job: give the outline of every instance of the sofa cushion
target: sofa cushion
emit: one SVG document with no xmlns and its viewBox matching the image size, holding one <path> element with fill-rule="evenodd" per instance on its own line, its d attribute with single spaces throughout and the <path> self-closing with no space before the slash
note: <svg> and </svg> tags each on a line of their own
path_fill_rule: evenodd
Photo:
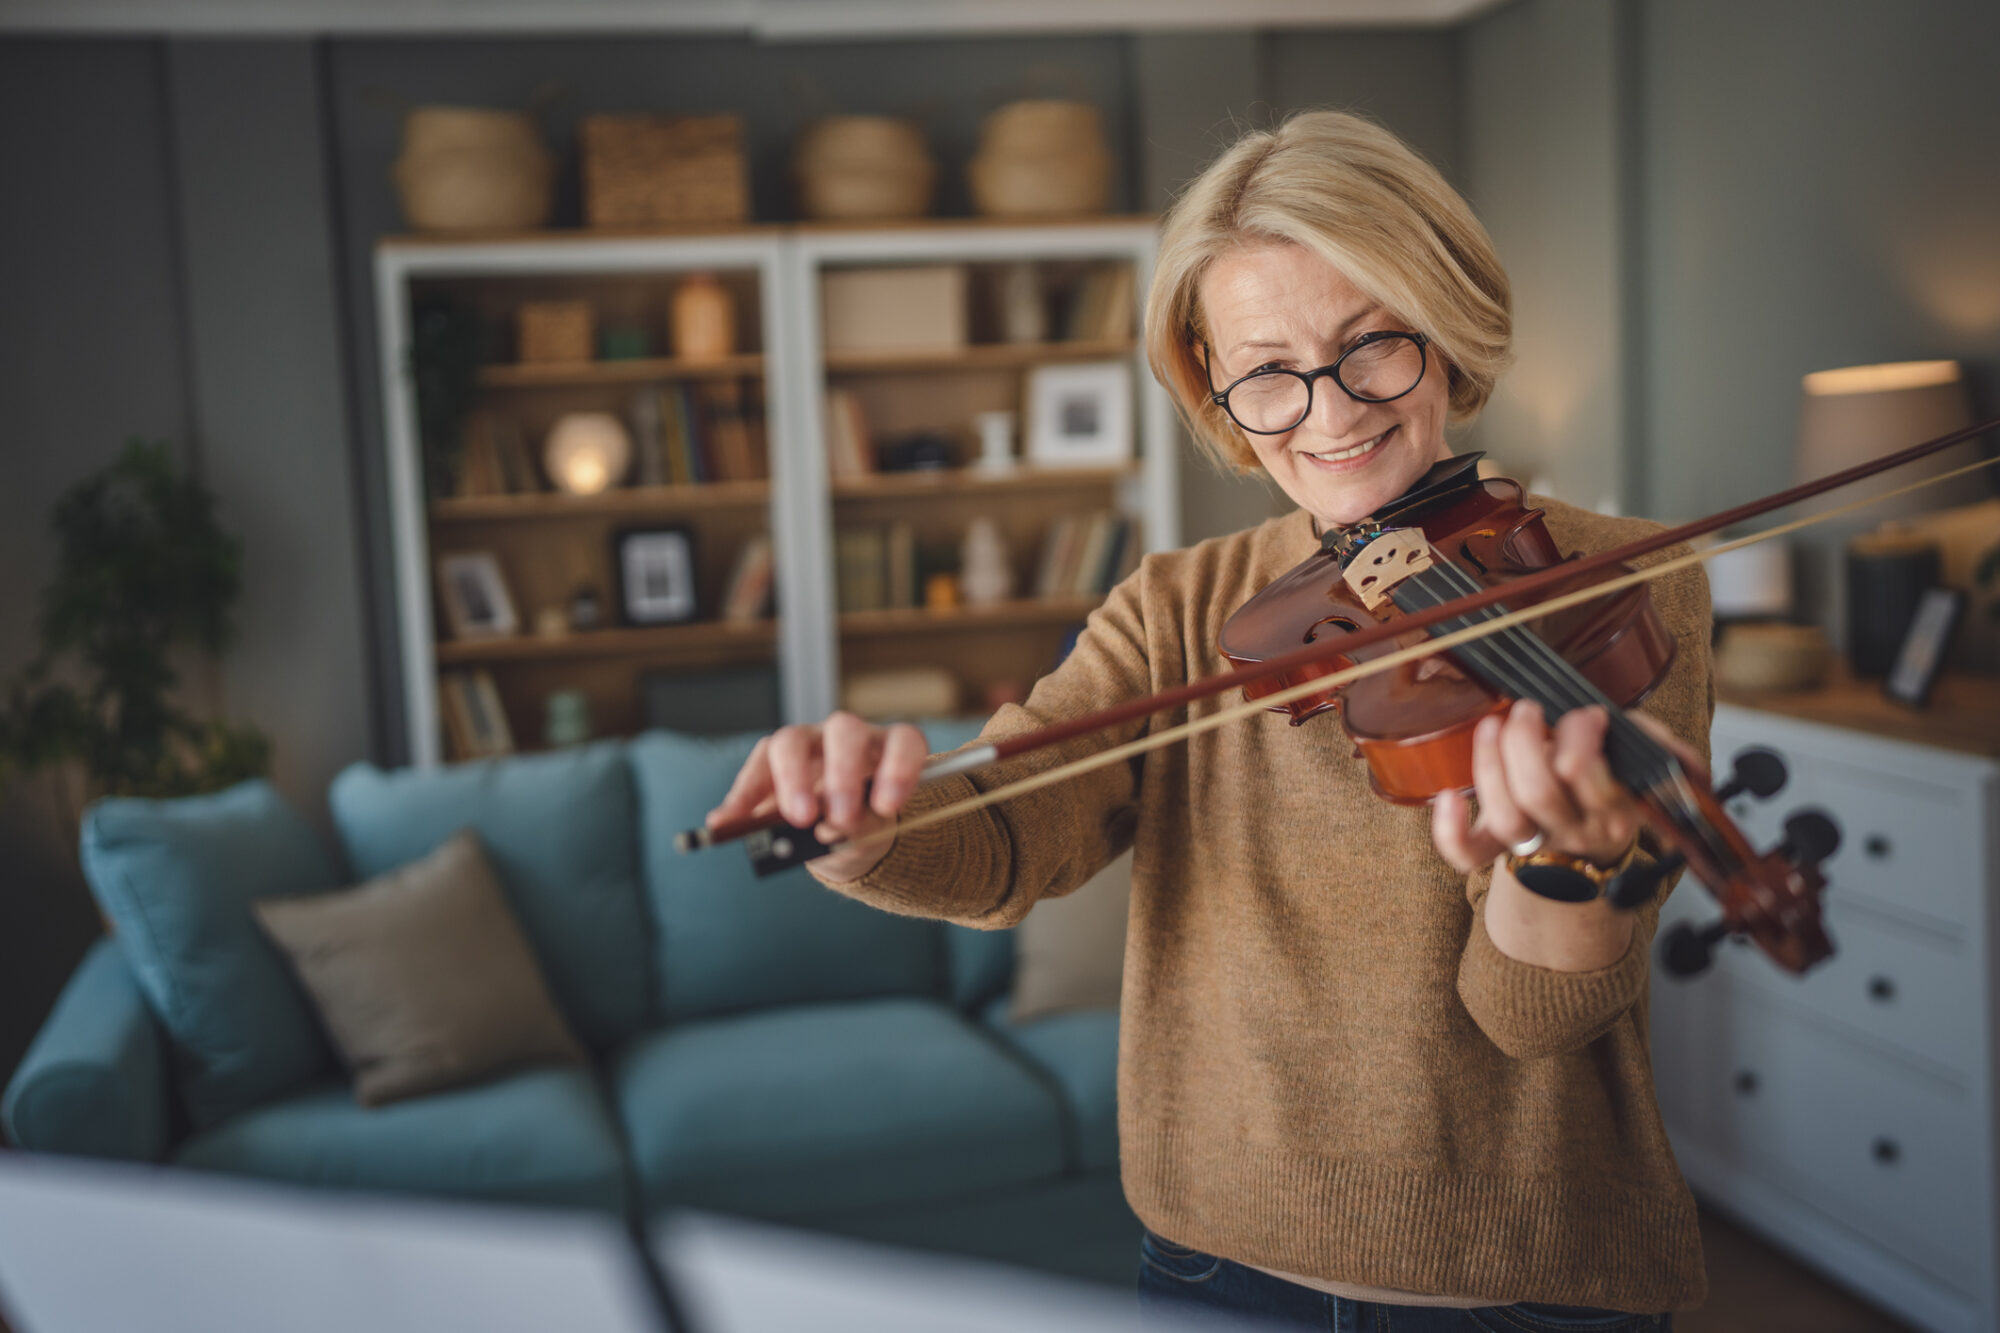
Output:
<svg viewBox="0 0 2000 1333">
<path fill-rule="evenodd" d="M 1116 1093 L 1118 1013 L 1115 1009 L 1075 1010 L 1015 1023 L 1009 1020 L 1009 1003 L 1004 997 L 989 1006 L 986 1013 L 987 1024 L 1059 1088 L 1065 1111 L 1069 1163 L 1074 1170 L 1113 1169 L 1119 1165 Z"/>
<path fill-rule="evenodd" d="M 646 889 L 657 932 L 656 955 L 663 1019 L 675 1020 L 770 1005 L 891 995 L 941 994 L 944 978 L 942 926 L 935 922 L 890 914 L 830 892 L 801 868 L 759 880 L 740 847 L 727 846 L 687 856 L 674 850 L 673 834 L 697 826 L 722 797 L 758 738 L 753 734 L 709 739 L 656 730 L 632 740 L 627 751 L 637 783 Z"/>
<path fill-rule="evenodd" d="M 638 885 L 633 792 L 621 744 L 607 742 L 548 753 L 424 770 L 385 771 L 358 763 L 337 776 L 329 793 L 333 816 L 356 879 L 372 878 L 429 854 L 463 827 L 477 831 L 508 900 L 537 955 L 559 1007 L 583 1041 L 599 1048 L 614 1044 L 642 1028 L 651 1009 L 650 933 Z"/>
<path fill-rule="evenodd" d="M 249 906 L 254 898 L 325 891 L 339 883 L 338 871 L 315 835 L 268 783 L 256 779 L 214 794 L 169 800 L 118 798 L 99 801 L 86 813 L 81 830 L 81 860 L 92 891 L 112 926 L 141 989 L 172 1040 L 176 1071 L 191 1122 L 201 1129 L 304 1084 L 336 1066 L 307 1000 L 280 955 L 256 928 Z"/>
<path fill-rule="evenodd" d="M 368 1107 L 482 1081 L 500 1072 L 545 1063 L 583 1064 L 587 1057 L 555 1008 L 538 965 L 498 886 L 476 835 L 465 829 L 424 858 L 355 887 L 324 894 L 256 902 L 252 907 L 265 931 L 285 949 L 355 1079 L 356 1099 Z"/>
<path fill-rule="evenodd" d="M 323 1084 L 293 1099 L 252 1111 L 181 1145 L 174 1158 L 182 1165 L 310 1185 L 624 1210 L 626 1173 L 616 1130 L 590 1071 L 573 1068 L 546 1068 L 523 1072 L 489 1083 L 368 1109 L 357 1105 L 345 1084 Z"/>
<path fill-rule="evenodd" d="M 1051 1091 L 986 1033 L 937 1000 L 889 998 L 773 1009 L 681 1024 L 637 1041 L 615 1062 L 615 1097 L 648 1209 L 685 1205 L 777 1218 L 931 1198 L 1055 1177 L 1064 1168 L 1060 1109 Z"/>
</svg>

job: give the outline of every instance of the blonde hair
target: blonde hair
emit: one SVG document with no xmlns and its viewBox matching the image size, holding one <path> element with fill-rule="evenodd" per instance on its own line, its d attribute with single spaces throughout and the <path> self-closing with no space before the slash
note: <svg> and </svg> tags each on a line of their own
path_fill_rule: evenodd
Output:
<svg viewBox="0 0 2000 1333">
<path fill-rule="evenodd" d="M 1279 241 L 1297 244 L 1327 260 L 1360 290 L 1410 322 L 1447 361 L 1450 416 L 1457 422 L 1476 417 L 1508 362 L 1511 327 L 1509 283 L 1484 228 L 1435 168 L 1388 130 L 1351 113 L 1320 111 L 1295 114 L 1273 129 L 1245 133 L 1187 187 L 1165 218 L 1144 319 L 1148 362 L 1201 448 L 1224 467 L 1247 471 L 1257 465 L 1254 450 L 1224 411 L 1212 403 L 1199 343 L 1208 336 L 1199 303 L 1199 285 L 1213 261 L 1248 242 Z"/>
</svg>

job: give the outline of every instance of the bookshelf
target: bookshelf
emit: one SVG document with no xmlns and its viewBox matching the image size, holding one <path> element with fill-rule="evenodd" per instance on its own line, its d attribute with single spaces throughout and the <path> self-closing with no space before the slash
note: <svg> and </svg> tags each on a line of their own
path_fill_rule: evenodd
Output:
<svg viewBox="0 0 2000 1333">
<path fill-rule="evenodd" d="M 409 758 L 423 766 L 458 757 L 442 723 L 439 681 L 489 677 L 517 746 L 538 749 L 549 695 L 582 691 L 597 735 L 630 734 L 654 720 L 643 702 L 716 682 L 771 678 L 771 715 L 753 725 L 818 719 L 839 705 L 844 678 L 924 664 L 953 676 L 963 712 L 981 711 L 996 688 L 1026 689 L 1103 595 L 1086 576 L 1037 596 L 1056 528 L 1097 529 L 1100 575 L 1178 541 L 1172 412 L 1145 370 L 1134 328 L 1156 241 L 1151 220 L 1110 218 L 1042 225 L 945 221 L 932 226 L 754 227 L 715 233 L 521 235 L 485 241 L 390 237 L 377 247 L 375 278 Z M 484 465 L 466 464 L 452 483 L 428 483 L 417 397 L 407 361 L 419 308 L 442 293 L 502 330 L 523 302 L 588 302 L 600 327 L 659 327 L 676 284 L 694 272 L 716 275 L 736 307 L 737 347 L 703 361 L 673 354 L 665 338 L 615 359 L 528 362 L 489 354 L 472 377 Z M 634 427 L 636 394 L 704 413 L 717 401 L 761 425 L 762 475 L 728 475 L 706 443 L 680 466 L 580 496 L 549 489 L 537 463 L 546 434 L 570 413 L 610 413 Z M 1130 365 L 1131 456 L 1087 465 L 974 468 L 980 412 L 1026 413 L 1026 384 L 1039 366 Z M 821 344 L 823 278 L 844 269 L 952 266 L 966 275 L 965 341 L 955 346 L 830 350 Z M 698 618 L 686 624 L 621 624 L 617 562 L 621 533 L 679 530 L 692 559 Z M 489 552 L 504 570 L 520 623 L 508 636 L 453 640 L 445 632 L 434 568 L 442 555 Z M 974 521 L 983 521 L 1004 545 L 1013 587 L 996 603 L 926 602 L 924 576 L 951 565 Z M 898 442 L 928 431 L 943 441 L 942 467 L 850 473 L 832 466 L 825 404 L 831 388 L 856 401 L 872 463 L 888 462 Z M 1028 264 L 1044 277 L 1055 314 L 1041 337 L 1005 338 L 986 287 L 1002 266 Z M 870 529 L 904 558 L 877 601 L 842 603 L 841 537 Z M 773 613 L 743 623 L 717 618 L 745 553 L 766 537 Z M 1109 266 L 1122 266 L 1110 305 L 1131 305 L 1125 328 L 1065 329 L 1059 311 Z M 574 629 L 566 611 L 578 586 L 597 590 L 600 625 Z"/>
</svg>

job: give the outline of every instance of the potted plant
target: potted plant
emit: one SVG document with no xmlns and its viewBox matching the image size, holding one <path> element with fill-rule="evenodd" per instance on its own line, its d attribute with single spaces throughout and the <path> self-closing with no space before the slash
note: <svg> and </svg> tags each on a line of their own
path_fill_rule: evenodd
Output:
<svg viewBox="0 0 2000 1333">
<path fill-rule="evenodd" d="M 75 484 L 57 503 L 52 520 L 58 564 L 40 599 L 40 653 L 7 688 L 0 710 L 0 782 L 50 769 L 82 778 L 84 800 L 104 795 L 175 796 L 215 790 L 268 771 L 271 744 L 256 727 L 197 717 L 176 701 L 176 654 L 188 647 L 217 656 L 232 638 L 231 608 L 240 591 L 241 544 L 216 525 L 213 495 L 177 466 L 167 445 L 133 442 L 107 467 Z M 72 848 L 78 804 L 67 800 Z"/>
</svg>

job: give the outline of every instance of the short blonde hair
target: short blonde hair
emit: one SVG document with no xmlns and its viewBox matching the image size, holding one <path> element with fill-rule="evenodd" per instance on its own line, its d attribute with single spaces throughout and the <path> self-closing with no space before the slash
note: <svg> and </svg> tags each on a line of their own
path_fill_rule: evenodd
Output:
<svg viewBox="0 0 2000 1333">
<path fill-rule="evenodd" d="M 1212 403 L 1200 351 L 1207 332 L 1199 301 L 1200 282 L 1214 260 L 1247 243 L 1282 241 L 1297 244 L 1323 257 L 1365 293 L 1410 322 L 1448 362 L 1450 416 L 1467 422 L 1482 409 L 1508 360 L 1511 325 L 1509 284 L 1485 230 L 1437 170 L 1391 132 L 1353 113 L 1321 111 L 1295 114 L 1273 129 L 1245 133 L 1189 185 L 1167 215 L 1145 310 L 1147 359 L 1200 447 L 1223 466 L 1246 471 L 1258 464 L 1252 447 L 1224 411 Z"/>
</svg>

